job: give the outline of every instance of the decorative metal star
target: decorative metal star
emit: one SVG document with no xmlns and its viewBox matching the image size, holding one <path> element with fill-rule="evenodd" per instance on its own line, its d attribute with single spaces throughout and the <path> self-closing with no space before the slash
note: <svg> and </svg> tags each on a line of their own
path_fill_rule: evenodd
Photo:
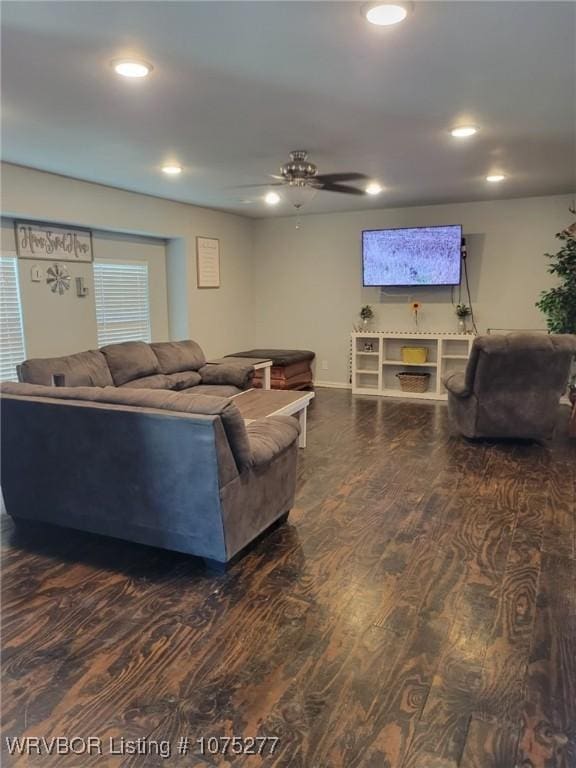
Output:
<svg viewBox="0 0 576 768">
<path fill-rule="evenodd" d="M 55 263 L 47 269 L 47 283 L 50 287 L 52 292 L 61 295 L 70 288 L 71 278 L 67 268 L 65 265 L 59 263 Z"/>
</svg>

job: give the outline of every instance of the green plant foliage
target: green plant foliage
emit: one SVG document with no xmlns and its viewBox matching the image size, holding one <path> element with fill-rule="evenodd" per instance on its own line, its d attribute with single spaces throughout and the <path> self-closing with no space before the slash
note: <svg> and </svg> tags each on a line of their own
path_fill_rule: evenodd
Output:
<svg viewBox="0 0 576 768">
<path fill-rule="evenodd" d="M 374 318 L 374 313 L 370 305 L 366 305 L 361 308 L 360 315 L 361 319 L 364 320 L 368 321 Z"/>
<path fill-rule="evenodd" d="M 555 235 L 563 244 L 557 254 L 545 254 L 551 261 L 547 271 L 559 278 L 559 285 L 543 292 L 536 305 L 546 316 L 548 329 L 553 333 L 576 333 L 576 239 L 572 231 L 566 231 Z"/>
</svg>

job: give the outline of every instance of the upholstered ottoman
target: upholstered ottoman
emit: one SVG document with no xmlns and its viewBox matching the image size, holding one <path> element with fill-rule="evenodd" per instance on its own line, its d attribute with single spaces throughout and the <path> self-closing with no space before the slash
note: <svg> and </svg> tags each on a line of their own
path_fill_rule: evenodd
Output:
<svg viewBox="0 0 576 768">
<path fill-rule="evenodd" d="M 310 389 L 313 385 L 313 379 L 311 365 L 316 353 L 308 350 L 296 350 L 270 349 L 260 348 L 230 354 L 225 357 L 240 357 L 263 358 L 272 360 L 271 377 L 271 389 Z M 253 384 L 256 388 L 262 386 L 262 371 L 256 371 Z"/>
</svg>

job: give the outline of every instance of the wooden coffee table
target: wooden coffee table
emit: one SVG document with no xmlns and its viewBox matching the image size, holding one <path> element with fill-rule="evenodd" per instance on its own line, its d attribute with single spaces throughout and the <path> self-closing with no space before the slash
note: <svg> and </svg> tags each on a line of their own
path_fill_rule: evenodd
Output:
<svg viewBox="0 0 576 768">
<path fill-rule="evenodd" d="M 232 398 L 246 423 L 262 418 L 277 415 L 292 415 L 298 418 L 300 425 L 299 448 L 306 447 L 307 408 L 314 396 L 314 392 L 251 389 L 236 395 Z"/>
</svg>

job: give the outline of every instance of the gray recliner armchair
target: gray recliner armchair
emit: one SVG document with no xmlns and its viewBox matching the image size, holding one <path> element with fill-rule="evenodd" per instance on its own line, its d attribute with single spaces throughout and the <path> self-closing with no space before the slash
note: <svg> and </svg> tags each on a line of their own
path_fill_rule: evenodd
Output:
<svg viewBox="0 0 576 768">
<path fill-rule="evenodd" d="M 576 335 L 518 334 L 481 336 L 475 339 L 465 373 L 455 373 L 445 378 L 450 416 L 462 434 L 469 438 L 513 438 L 545 440 L 552 436 L 558 418 L 560 398 L 566 390 L 573 360 L 576 355 Z"/>
</svg>

